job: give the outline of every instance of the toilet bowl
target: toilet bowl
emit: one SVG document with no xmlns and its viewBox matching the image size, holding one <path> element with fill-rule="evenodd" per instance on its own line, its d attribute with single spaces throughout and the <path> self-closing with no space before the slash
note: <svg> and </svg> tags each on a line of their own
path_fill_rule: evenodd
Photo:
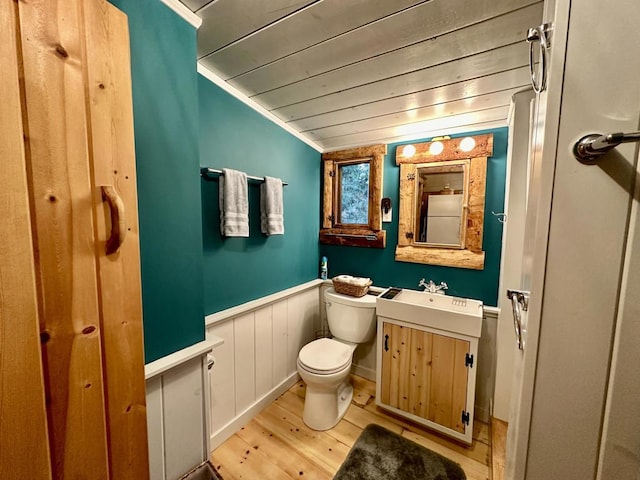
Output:
<svg viewBox="0 0 640 480">
<path fill-rule="evenodd" d="M 307 387 L 303 415 L 303 420 L 306 425 L 315 430 L 326 430 L 335 426 L 344 415 L 353 397 L 353 388 L 349 381 L 353 354 L 358 345 L 372 339 L 375 333 L 375 296 L 368 295 L 358 298 L 342 295 L 329 288 L 325 293 L 325 304 L 327 308 L 327 319 L 333 338 L 323 338 L 310 342 L 300 350 L 297 361 L 297 370 Z"/>
</svg>

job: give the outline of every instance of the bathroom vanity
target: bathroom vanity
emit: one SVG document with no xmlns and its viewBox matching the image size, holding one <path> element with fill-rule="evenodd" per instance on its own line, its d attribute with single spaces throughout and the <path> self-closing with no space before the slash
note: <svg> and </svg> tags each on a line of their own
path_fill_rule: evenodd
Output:
<svg viewBox="0 0 640 480">
<path fill-rule="evenodd" d="M 377 324 L 378 340 L 376 402 L 379 406 L 469 444 L 472 440 L 478 343 L 482 325 L 482 301 L 404 289 L 390 288 L 377 298 Z"/>
</svg>

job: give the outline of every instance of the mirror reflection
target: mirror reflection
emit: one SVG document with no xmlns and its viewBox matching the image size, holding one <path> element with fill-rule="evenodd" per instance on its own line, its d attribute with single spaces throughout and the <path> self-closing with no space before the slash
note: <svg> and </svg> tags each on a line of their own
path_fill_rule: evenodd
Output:
<svg viewBox="0 0 640 480">
<path fill-rule="evenodd" d="M 468 186 L 468 174 L 469 160 L 453 162 L 431 163 L 416 166 L 416 201 L 415 230 L 418 234 L 414 242 L 430 246 L 453 248 L 464 248 L 466 217 L 466 210 Z"/>
</svg>

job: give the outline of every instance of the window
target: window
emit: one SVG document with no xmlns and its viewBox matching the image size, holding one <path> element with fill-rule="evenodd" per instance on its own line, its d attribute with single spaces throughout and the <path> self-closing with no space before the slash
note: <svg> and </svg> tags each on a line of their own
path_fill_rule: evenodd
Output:
<svg viewBox="0 0 640 480">
<path fill-rule="evenodd" d="M 369 201 L 369 189 L 370 165 L 368 161 L 350 164 L 338 165 L 339 189 L 338 203 L 340 207 L 338 210 L 339 216 L 338 223 L 343 224 L 369 225 Z"/>
<path fill-rule="evenodd" d="M 385 232 L 381 228 L 382 169 L 383 159 L 386 152 L 386 144 L 326 153 L 322 155 L 324 176 L 323 197 L 323 216 L 320 237 L 321 243 L 330 244 L 384 248 L 386 240 Z"/>
</svg>

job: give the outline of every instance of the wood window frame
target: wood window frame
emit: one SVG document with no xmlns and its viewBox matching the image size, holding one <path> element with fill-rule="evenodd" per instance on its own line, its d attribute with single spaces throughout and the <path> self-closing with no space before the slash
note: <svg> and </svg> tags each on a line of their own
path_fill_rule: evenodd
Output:
<svg viewBox="0 0 640 480">
<path fill-rule="evenodd" d="M 376 248 L 384 248 L 386 244 L 386 233 L 382 228 L 382 215 L 381 210 L 383 175 L 383 160 L 388 148 L 383 144 L 322 153 L 323 168 L 323 197 L 322 226 L 319 236 L 320 243 L 327 244 Z M 370 166 L 369 177 L 368 224 L 363 226 L 359 224 L 342 224 L 338 222 L 340 207 L 340 177 L 338 173 L 340 166 L 368 162 Z"/>
<path fill-rule="evenodd" d="M 436 141 L 413 144 L 416 153 L 408 158 L 403 156 L 403 149 L 399 146 L 396 151 L 396 164 L 400 166 L 400 189 L 398 239 L 395 255 L 396 261 L 427 264 L 479 270 L 484 270 L 485 253 L 482 249 L 485 199 L 487 159 L 493 155 L 493 134 L 471 135 L 476 143 L 472 151 L 464 152 L 458 147 L 462 138 L 437 140 L 444 144 L 442 152 L 435 155 L 430 153 L 431 144 Z M 425 163 L 454 161 L 463 159 L 470 159 L 469 176 L 469 188 L 467 206 L 467 222 L 464 242 L 465 248 L 441 248 L 418 244 L 413 239 L 415 220 L 415 181 L 417 165 Z"/>
</svg>

